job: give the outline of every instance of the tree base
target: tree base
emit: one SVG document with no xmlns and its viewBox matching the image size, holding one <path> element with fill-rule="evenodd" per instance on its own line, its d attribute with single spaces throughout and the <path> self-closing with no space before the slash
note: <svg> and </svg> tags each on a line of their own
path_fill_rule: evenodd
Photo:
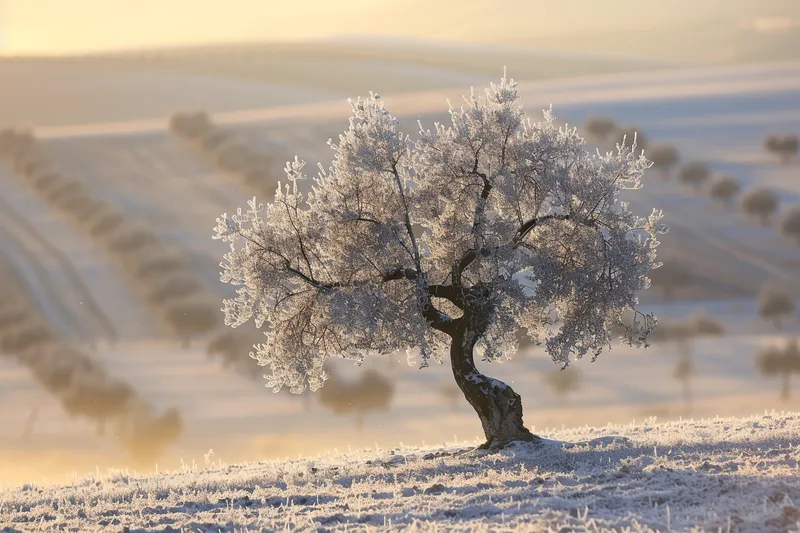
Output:
<svg viewBox="0 0 800 533">
<path fill-rule="evenodd" d="M 516 438 L 499 440 L 497 439 L 490 439 L 477 447 L 478 450 L 501 450 L 507 447 L 512 447 L 519 443 L 542 443 L 542 438 L 528 431 L 526 434 L 523 434 Z"/>
</svg>

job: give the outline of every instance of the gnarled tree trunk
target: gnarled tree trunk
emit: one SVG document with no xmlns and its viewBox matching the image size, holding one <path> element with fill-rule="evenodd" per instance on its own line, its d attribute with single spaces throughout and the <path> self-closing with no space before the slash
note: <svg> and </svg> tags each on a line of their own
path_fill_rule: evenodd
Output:
<svg viewBox="0 0 800 533">
<path fill-rule="evenodd" d="M 480 448 L 501 447 L 510 442 L 519 440 L 530 441 L 537 439 L 523 424 L 523 412 L 521 398 L 511 387 L 500 381 L 483 375 L 474 365 L 473 350 L 480 336 L 463 325 L 453 333 L 450 354 L 452 368 L 455 380 L 467 400 L 479 415 L 487 441 Z"/>
</svg>

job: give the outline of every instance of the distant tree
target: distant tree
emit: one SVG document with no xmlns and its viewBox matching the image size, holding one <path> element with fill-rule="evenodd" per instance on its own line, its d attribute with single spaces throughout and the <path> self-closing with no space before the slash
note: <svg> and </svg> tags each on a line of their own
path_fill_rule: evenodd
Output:
<svg viewBox="0 0 800 533">
<path fill-rule="evenodd" d="M 800 373 L 800 351 L 796 337 L 790 341 L 784 349 L 777 348 L 772 346 L 762 349 L 756 357 L 756 365 L 759 372 L 766 377 L 780 376 L 782 379 L 782 383 L 780 395 L 781 400 L 788 401 L 790 397 L 790 378 L 792 374 Z"/>
<path fill-rule="evenodd" d="M 332 355 L 360 361 L 364 357 L 407 349 L 419 355 L 421 368 L 449 356 L 456 383 L 481 420 L 488 447 L 535 438 L 523 423 L 521 398 L 510 386 L 482 374 L 474 364 L 475 353 L 488 362 L 514 354 L 519 327 L 540 338 L 554 361 L 563 365 L 590 352 L 597 356 L 609 342 L 609 330 L 623 311 L 634 307 L 655 259 L 657 236 L 665 231 L 657 211 L 645 220 L 633 215 L 625 204 L 614 200 L 624 188 L 638 187 L 649 162 L 625 149 L 605 155 L 586 151 L 576 130 L 559 127 L 548 110 L 542 123 L 530 123 L 518 105 L 517 83 L 506 79 L 488 89 L 486 98 L 469 97 L 464 107 L 451 109 L 451 124 L 421 131 L 416 141 L 398 131 L 396 122 L 376 95 L 355 101 L 349 127 L 333 144 L 333 165 L 315 179 L 313 194 L 305 196 L 298 187 L 304 163 L 296 159 L 287 165 L 287 183 L 266 207 L 252 200 L 248 208 L 219 218 L 215 238 L 229 242 L 232 250 L 224 256 L 222 280 L 238 287 L 238 298 L 224 301 L 226 324 L 236 327 L 252 319 L 267 326 L 265 343 L 254 352 L 260 364 L 273 368 L 267 384 L 278 390 L 285 385 L 295 392 L 320 388 L 326 380 L 322 365 Z M 626 337 L 626 342 L 642 347 L 655 323 L 640 312 Z"/>
<path fill-rule="evenodd" d="M 322 406 L 338 414 L 348 414 L 352 413 L 356 415 L 356 428 L 360 431 L 363 427 L 363 418 L 366 413 L 389 410 L 394 393 L 394 383 L 387 377 L 374 370 L 369 369 L 360 374 L 356 380 L 350 381 L 342 379 L 333 369 L 329 369 L 329 382 L 320 392 L 319 401 Z"/>
<path fill-rule="evenodd" d="M 562 399 L 566 399 L 569 394 L 577 390 L 581 381 L 582 375 L 576 368 L 565 368 L 563 369 L 555 369 L 549 372 L 544 376 L 547 384 L 554 393 Z"/>
<path fill-rule="evenodd" d="M 638 154 L 645 150 L 649 157 L 649 150 L 646 136 L 642 133 L 632 126 L 631 126 L 617 128 L 613 135 L 613 140 L 614 144 L 624 145 L 629 148 L 635 143 L 634 153 Z"/>
<path fill-rule="evenodd" d="M 585 127 L 587 133 L 587 137 L 596 141 L 605 142 L 609 136 L 616 128 L 616 123 L 612 118 L 606 117 L 589 117 L 586 122 Z"/>
<path fill-rule="evenodd" d="M 660 144 L 651 146 L 647 152 L 647 156 L 653 163 L 653 168 L 658 170 L 663 177 L 667 177 L 670 171 L 680 160 L 679 152 L 674 146 L 666 144 Z"/>
<path fill-rule="evenodd" d="M 770 321 L 774 324 L 776 328 L 780 328 L 784 317 L 792 315 L 795 311 L 796 307 L 794 299 L 784 291 L 776 287 L 769 285 L 765 285 L 762 289 L 759 296 L 759 304 L 758 311 L 760 316 L 765 320 Z"/>
<path fill-rule="evenodd" d="M 782 163 L 787 164 L 798 152 L 798 137 L 795 135 L 787 135 L 783 137 L 779 137 L 774 135 L 770 135 L 765 140 L 764 145 L 767 151 L 776 155 L 780 158 Z"/>
<path fill-rule="evenodd" d="M 652 285 L 660 289 L 664 297 L 669 299 L 673 298 L 676 289 L 687 286 L 691 281 L 693 276 L 689 270 L 684 266 L 674 261 L 666 262 L 660 267 L 651 271 L 650 276 Z"/>
<path fill-rule="evenodd" d="M 774 192 L 765 188 L 758 188 L 749 191 L 744 194 L 741 200 L 741 207 L 744 213 L 758 219 L 761 224 L 768 225 L 778 208 L 779 202 L 779 196 Z"/>
<path fill-rule="evenodd" d="M 683 184 L 694 188 L 695 192 L 699 192 L 702 187 L 710 179 L 710 171 L 709 167 L 706 163 L 696 162 L 691 162 L 681 167 L 678 172 L 678 180 Z"/>
<path fill-rule="evenodd" d="M 207 113 L 201 111 L 199 112 L 179 112 L 172 115 L 169 122 L 170 129 L 181 137 L 194 140 L 202 138 L 212 131 L 214 127 Z"/>
<path fill-rule="evenodd" d="M 781 221 L 781 225 L 780 227 L 781 233 L 790 238 L 796 240 L 798 245 L 800 245 L 800 206 L 793 206 L 785 213 Z"/>
<path fill-rule="evenodd" d="M 709 191 L 711 198 L 720 202 L 727 207 L 732 207 L 735 196 L 739 194 L 741 187 L 737 179 L 729 175 L 723 174 L 715 177 L 712 182 Z"/>
<path fill-rule="evenodd" d="M 657 342 L 670 342 L 676 345 L 678 352 L 678 359 L 672 374 L 674 378 L 682 383 L 682 397 L 687 412 L 691 412 L 692 406 L 692 399 L 691 378 L 695 373 L 693 341 L 699 338 L 725 335 L 725 329 L 720 323 L 704 314 L 699 314 L 683 321 L 660 323 L 654 333 L 653 339 Z"/>
</svg>

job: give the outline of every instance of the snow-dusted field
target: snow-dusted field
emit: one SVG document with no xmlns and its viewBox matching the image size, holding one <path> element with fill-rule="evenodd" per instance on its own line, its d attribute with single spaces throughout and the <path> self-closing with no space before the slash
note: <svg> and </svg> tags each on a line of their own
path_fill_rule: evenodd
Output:
<svg viewBox="0 0 800 533">
<path fill-rule="evenodd" d="M 365 448 L 342 455 L 328 453 L 291 461 L 227 465 L 210 455 L 177 471 L 141 476 L 120 470 L 79 477 L 67 484 L 40 488 L 32 484 L 0 493 L 0 522 L 7 532 L 47 530 L 74 531 L 189 531 L 194 532 L 257 531 L 481 531 L 590 532 L 605 531 L 784 532 L 800 530 L 800 413 L 773 412 L 759 416 L 659 423 L 653 418 L 639 424 L 612 425 L 547 432 L 543 441 L 534 444 L 516 443 L 500 452 L 479 452 L 465 443 L 452 442 L 442 447 Z"/>
<path fill-rule="evenodd" d="M 479 421 L 462 399 L 452 405 L 439 386 L 453 381 L 447 366 L 418 371 L 398 361 L 372 361 L 367 366 L 395 379 L 391 410 L 364 414 L 364 429 L 356 430 L 357 411 L 336 417 L 315 399 L 308 404 L 293 396 L 271 394 L 260 384 L 227 371 L 208 359 L 200 342 L 185 350 L 163 335 L 117 265 L 78 228 L 34 194 L 4 166 L 0 164 L 0 250 L 10 252 L 30 284 L 44 315 L 67 336 L 82 344 L 87 336 L 97 342 L 85 348 L 114 375 L 124 377 L 157 408 L 177 407 L 186 423 L 182 434 L 159 463 L 162 469 L 179 467 L 181 461 L 201 463 L 210 448 L 225 462 L 259 460 L 367 446 L 395 447 L 401 441 L 417 444 L 469 438 L 480 433 Z M 98 112 L 86 117 L 73 108 L 35 131 L 61 170 L 182 251 L 208 291 L 220 291 L 217 262 L 226 248 L 210 238 L 215 217 L 243 205 L 249 194 L 234 180 L 220 174 L 167 132 L 167 112 L 219 103 L 214 121 L 274 154 L 276 170 L 295 152 L 312 162 L 331 160 L 325 140 L 345 127 L 350 108 L 345 101 L 285 89 L 296 100 L 269 92 L 255 81 L 248 87 L 176 78 L 160 107 L 127 107 L 124 114 Z M 765 281 L 780 282 L 786 291 L 800 296 L 800 248 L 781 237 L 775 227 L 757 227 L 735 212 L 724 212 L 703 195 L 695 196 L 672 181 L 653 179 L 630 199 L 643 211 L 661 206 L 673 231 L 664 238 L 664 259 L 685 259 L 701 280 L 675 302 L 665 302 L 654 290 L 642 300 L 661 317 L 683 319 L 702 307 L 727 328 L 727 336 L 695 341 L 692 416 L 743 415 L 779 407 L 800 410 L 797 396 L 784 405 L 777 399 L 780 380 L 757 376 L 752 359 L 762 345 L 780 344 L 800 326 L 794 317 L 781 332 L 758 320 L 753 295 Z M 672 142 L 685 160 L 699 158 L 739 178 L 745 187 L 764 183 L 780 192 L 784 209 L 800 200 L 799 165 L 780 165 L 761 149 L 767 132 L 800 132 L 800 64 L 770 65 L 643 73 L 522 84 L 523 102 L 532 116 L 552 102 L 557 118 L 580 126 L 588 115 L 609 115 L 640 128 L 652 142 Z M 516 360 L 482 370 L 512 383 L 526 406 L 526 423 L 537 428 L 618 423 L 654 415 L 673 419 L 685 414 L 680 383 L 672 378 L 678 349 L 668 343 L 643 350 L 616 348 L 591 365 L 587 359 L 573 365 L 583 375 L 579 389 L 563 398 L 553 394 L 543 376 L 556 367 L 538 350 L 524 350 Z M 21 484 L 30 480 L 64 483 L 68 474 L 128 465 L 128 459 L 117 447 L 113 435 L 98 435 L 90 422 L 72 418 L 20 367 L 0 358 L 0 484 Z M 412 134 L 418 117 L 428 124 L 445 116 L 447 96 L 456 103 L 464 88 L 382 96 Z M 106 342 L 104 316 L 121 339 L 114 346 Z M 666 520 L 661 506 L 647 514 L 653 520 Z M 344 366 L 340 371 L 355 379 L 357 370 Z M 191 98 L 183 98 L 187 86 L 198 88 Z"/>
</svg>

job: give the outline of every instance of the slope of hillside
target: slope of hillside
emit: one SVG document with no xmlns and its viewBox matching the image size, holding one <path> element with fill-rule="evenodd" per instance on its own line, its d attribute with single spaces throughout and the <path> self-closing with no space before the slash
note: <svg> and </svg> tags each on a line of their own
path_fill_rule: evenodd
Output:
<svg viewBox="0 0 800 533">
<path fill-rule="evenodd" d="M 0 493 L 0 522 L 7 532 L 46 529 L 105 531 L 107 527 L 127 531 L 383 531 L 405 529 L 412 531 L 643 531 L 725 531 L 748 532 L 796 531 L 800 526 L 799 413 L 770 413 L 761 416 L 658 423 L 653 418 L 639 424 L 546 432 L 547 438 L 535 444 L 518 443 L 498 452 L 479 452 L 464 443 L 437 448 L 400 447 L 393 450 L 367 449 L 343 455 L 326 454 L 317 458 L 283 462 L 222 465 L 209 455 L 203 465 L 187 465 L 182 471 L 142 477 L 119 471 L 76 479 L 70 485 L 41 488 L 30 485 Z"/>
</svg>

